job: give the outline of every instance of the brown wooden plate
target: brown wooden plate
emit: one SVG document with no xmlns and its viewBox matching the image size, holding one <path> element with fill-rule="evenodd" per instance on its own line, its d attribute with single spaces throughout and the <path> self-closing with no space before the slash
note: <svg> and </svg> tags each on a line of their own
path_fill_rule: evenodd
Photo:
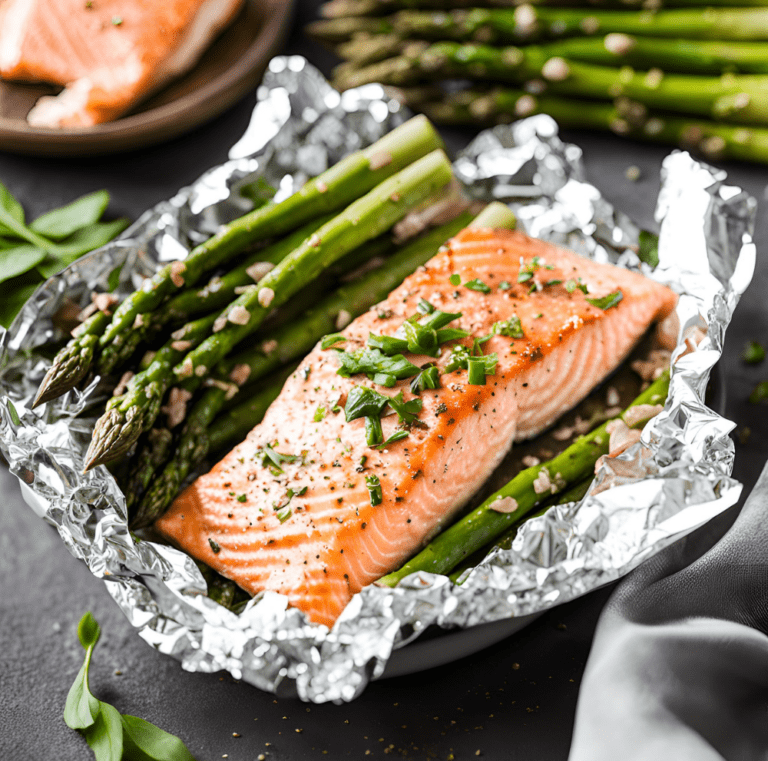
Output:
<svg viewBox="0 0 768 761">
<path fill-rule="evenodd" d="M 0 81 L 0 150 L 39 155 L 89 155 L 119 152 L 162 142 L 191 129 L 216 116 L 245 95 L 257 85 L 270 58 L 277 53 L 287 34 L 292 16 L 293 0 L 248 0 L 236 19 L 212 44 L 194 68 L 141 103 L 128 115 L 109 123 L 81 129 L 43 129 L 30 127 L 25 117 L 39 96 L 56 93 L 61 89 L 43 84 L 24 84 Z"/>
</svg>

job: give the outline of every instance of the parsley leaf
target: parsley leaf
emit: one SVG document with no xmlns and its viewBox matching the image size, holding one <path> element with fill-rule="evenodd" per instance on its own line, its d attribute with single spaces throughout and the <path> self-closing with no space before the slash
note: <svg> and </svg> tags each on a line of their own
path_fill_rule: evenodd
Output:
<svg viewBox="0 0 768 761">
<path fill-rule="evenodd" d="M 481 280 L 477 278 L 472 280 L 465 283 L 464 286 L 469 289 L 474 291 L 481 292 L 487 294 L 491 293 L 491 288 L 485 283 Z"/>
<path fill-rule="evenodd" d="M 623 298 L 623 294 L 621 290 L 619 290 L 598 298 L 587 298 L 586 301 L 590 304 L 602 310 L 606 310 L 616 306 Z"/>
</svg>

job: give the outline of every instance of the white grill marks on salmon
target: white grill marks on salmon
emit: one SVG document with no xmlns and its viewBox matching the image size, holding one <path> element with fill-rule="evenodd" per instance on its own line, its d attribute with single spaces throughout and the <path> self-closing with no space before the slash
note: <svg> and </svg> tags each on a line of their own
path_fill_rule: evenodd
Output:
<svg viewBox="0 0 768 761">
<path fill-rule="evenodd" d="M 10 80 L 41 81 L 65 86 L 60 95 L 41 98 L 26 118 L 32 126 L 53 128 L 92 126 L 118 117 L 170 79 L 190 69 L 221 30 L 231 22 L 244 0 L 93 0 L 4 0 L 0 5 L 0 77 Z"/>
<path fill-rule="evenodd" d="M 515 231 L 482 229 L 463 231 L 425 267 L 408 278 L 386 301 L 351 323 L 343 332 L 348 351 L 363 346 L 369 334 L 392 335 L 423 298 L 444 312 L 463 312 L 453 324 L 476 337 L 488 334 L 496 322 L 519 316 L 525 337 L 517 339 L 496 334 L 482 346 L 485 353 L 497 352 L 499 364 L 484 386 L 470 385 L 464 369 L 441 375 L 441 388 L 422 392 L 421 427 L 412 427 L 409 436 L 380 451 L 367 446 L 363 418 L 347 423 L 343 411 L 333 412 L 355 385 L 364 384 L 393 397 L 401 389 L 407 399 L 413 398 L 406 380 L 389 389 L 376 386 L 364 376 L 340 377 L 335 352 L 316 347 L 286 384 L 260 425 L 215 467 L 185 490 L 156 525 L 163 535 L 253 594 L 267 589 L 284 594 L 313 621 L 331 626 L 355 592 L 397 567 L 446 524 L 500 463 L 514 441 L 536 435 L 578 402 L 624 359 L 651 323 L 666 316 L 677 302 L 673 292 L 633 272 L 593 262 Z M 624 298 L 606 311 L 586 301 L 619 290 Z M 491 288 L 489 295 L 451 284 L 450 275 L 459 275 L 462 284 L 477 278 Z M 381 483 L 382 503 L 372 507 L 365 477 L 376 475 Z M 276 452 L 297 457 L 276 469 L 264 456 L 268 444 Z M 397 415 L 382 417 L 384 438 L 396 431 Z M 449 344 L 435 362 L 442 369 L 449 362 Z M 517 283 L 520 270 L 533 272 L 530 281 Z M 431 359 L 405 355 L 418 366 Z M 566 285 L 580 280 L 590 293 Z M 458 341 L 471 347 L 472 338 Z"/>
</svg>

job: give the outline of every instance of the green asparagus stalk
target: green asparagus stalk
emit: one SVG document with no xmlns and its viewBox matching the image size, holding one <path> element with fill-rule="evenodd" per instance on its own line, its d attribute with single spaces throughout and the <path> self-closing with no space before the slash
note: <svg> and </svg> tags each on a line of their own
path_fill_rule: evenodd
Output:
<svg viewBox="0 0 768 761">
<path fill-rule="evenodd" d="M 338 329 L 340 316 L 344 314 L 344 321 L 356 317 L 384 298 L 410 274 L 432 257 L 443 243 L 466 226 L 485 226 L 514 227 L 515 219 L 511 211 L 501 203 L 490 204 L 473 222 L 471 214 L 466 213 L 420 237 L 392 256 L 385 264 L 354 282 L 342 287 L 305 313 L 302 319 L 267 336 L 262 346 L 270 345 L 270 352 L 247 350 L 221 364 L 217 373 L 219 384 L 208 388 L 190 412 L 174 458 L 155 481 L 141 505 L 143 520 L 151 522 L 164 512 L 188 474 L 207 455 L 210 438 L 216 443 L 215 449 L 238 442 L 259 422 L 263 414 L 260 400 L 254 410 L 251 400 L 219 416 L 232 388 L 230 376 L 233 371 L 247 379 L 244 383 L 252 384 L 281 365 L 301 357 L 309 351 L 321 337 Z"/>
<path fill-rule="evenodd" d="M 505 486 L 483 502 L 480 506 L 439 535 L 418 554 L 399 569 L 383 577 L 376 584 L 394 587 L 403 579 L 417 571 L 446 574 L 453 570 L 461 561 L 502 534 L 552 494 L 563 491 L 567 485 L 580 481 L 590 474 L 600 456 L 608 453 L 609 438 L 607 422 L 581 437 L 560 454 L 545 463 L 523 470 Z M 667 397 L 670 373 L 666 372 L 632 402 L 630 406 L 659 403 Z M 534 484 L 545 469 L 555 492 L 548 489 L 546 493 L 537 493 Z M 499 512 L 493 509 L 494 502 L 508 498 L 514 501 L 514 509 L 509 512 Z"/>
<path fill-rule="evenodd" d="M 97 364 L 98 372 L 104 375 L 112 373 L 128 361 L 142 343 L 146 342 L 168 325 L 186 321 L 202 314 L 222 309 L 236 297 L 237 290 L 254 284 L 267 272 L 260 265 L 276 265 L 302 242 L 330 219 L 334 215 L 324 215 L 318 219 L 312 221 L 273 244 L 252 254 L 236 267 L 221 276 L 213 276 L 204 287 L 186 289 L 162 304 L 159 308 L 148 314 L 140 326 L 121 335 L 103 348 Z"/>
<path fill-rule="evenodd" d="M 476 566 L 494 549 L 506 550 L 510 549 L 521 525 L 528 520 L 542 515 L 554 505 L 561 505 L 580 501 L 587 493 L 594 479 L 590 477 L 573 487 L 549 500 L 538 510 L 522 519 L 504 532 L 498 539 L 481 548 L 458 564 L 455 569 L 448 574 L 449 579 L 456 584 L 462 584 L 464 574 Z"/>
<path fill-rule="evenodd" d="M 339 210 L 419 158 L 441 146 L 443 141 L 424 117 L 417 117 L 400 126 L 366 149 L 351 154 L 334 166 L 306 183 L 300 190 L 280 203 L 270 202 L 225 226 L 206 242 L 196 247 L 183 262 L 174 262 L 161 269 L 156 275 L 119 306 L 108 329 L 100 340 L 104 347 L 123 331 L 132 328 L 137 315 L 155 310 L 167 295 L 176 289 L 195 285 L 203 274 L 222 264 L 250 243 L 282 234 L 323 214 Z"/>
<path fill-rule="evenodd" d="M 132 378 L 125 394 L 111 399 L 104 414 L 97 422 L 85 458 L 84 472 L 126 453 L 141 434 L 152 426 L 160 411 L 162 399 L 170 384 L 173 366 L 193 346 L 197 345 L 210 333 L 217 316 L 213 314 L 189 323 L 172 335 L 170 340 L 160 349 L 149 367 Z"/>
<path fill-rule="evenodd" d="M 364 16 L 349 16 L 320 20 L 310 23 L 305 29 L 306 33 L 311 37 L 328 44 L 334 44 L 343 42 L 356 35 L 363 34 L 375 35 L 388 33 L 393 30 L 390 21 L 385 18 L 376 18 Z"/>
<path fill-rule="evenodd" d="M 482 43 L 525 42 L 547 37 L 588 36 L 622 33 L 681 39 L 720 40 L 768 40 L 768 8 L 687 8 L 679 10 L 662 10 L 658 12 L 581 9 L 548 8 L 526 5 L 517 8 L 457 10 L 444 13 L 420 11 L 403 11 L 380 21 L 381 31 L 365 30 L 372 34 L 397 33 L 404 38 L 473 41 Z M 344 21 L 350 26 L 352 19 L 335 19 L 322 23 L 329 24 Z"/>
<path fill-rule="evenodd" d="M 427 9 L 442 10 L 472 7 L 515 7 L 521 4 L 521 0 L 332 0 L 321 6 L 321 15 L 325 18 L 340 18 L 350 16 L 373 16 L 406 9 L 422 10 Z M 541 0 L 535 0 L 534 4 L 539 4 Z"/>
<path fill-rule="evenodd" d="M 628 67 L 616 68 L 587 64 L 549 56 L 546 47 L 508 47 L 501 50 L 484 45 L 468 45 L 446 42 L 436 44 L 414 57 L 401 56 L 359 69 L 339 84 L 343 87 L 356 86 L 370 80 L 395 85 L 409 84 L 423 77 L 464 76 L 501 79 L 519 84 L 535 80 L 550 93 L 601 99 L 625 96 L 649 107 L 693 114 L 702 117 L 748 124 L 768 125 L 768 78 L 757 75 L 734 75 L 727 77 L 688 76 L 679 74 L 665 75 L 658 69 L 638 73 Z"/>
<path fill-rule="evenodd" d="M 211 423 L 227 396 L 226 390 L 215 386 L 209 388 L 187 417 L 186 423 L 172 459 L 166 466 L 159 477 L 155 478 L 131 519 L 131 528 L 138 528 L 149 525 L 162 515 L 177 494 L 183 481 L 196 465 L 203 461 L 211 448 L 212 430 Z M 241 434 L 243 439 L 249 430 L 260 422 L 269 406 L 278 395 L 286 380 L 295 369 L 295 364 L 279 371 L 262 385 L 256 393 L 240 406 L 226 415 L 225 420 L 235 435 Z M 152 466 L 144 469 L 144 477 L 148 471 L 152 475 Z"/>
<path fill-rule="evenodd" d="M 451 178 L 451 167 L 443 151 L 436 150 L 384 181 L 320 229 L 265 276 L 255 290 L 244 293 L 217 317 L 201 320 L 184 340 L 192 351 L 179 353 L 182 345 L 178 338 L 159 352 L 148 369 L 134 378 L 129 392 L 109 404 L 107 411 L 97 423 L 86 458 L 86 470 L 124 454 L 142 433 L 152 426 L 160 410 L 162 398 L 174 379 L 189 382 L 185 391 L 194 391 L 215 365 L 239 342 L 257 330 L 271 309 L 287 302 L 292 296 L 345 254 L 387 230 L 417 204 L 447 184 Z"/>
<path fill-rule="evenodd" d="M 132 461 L 125 482 L 120 484 L 122 490 L 125 496 L 128 513 L 130 517 L 136 504 L 141 498 L 149 485 L 154 469 L 154 462 L 164 462 L 170 454 L 173 435 L 168 428 L 154 428 L 146 434 L 146 441 Z"/>
<path fill-rule="evenodd" d="M 100 336 L 109 324 L 110 318 L 105 312 L 97 311 L 81 324 L 76 330 L 76 334 L 61 351 L 57 353 L 38 390 L 33 403 L 33 408 L 59 397 L 78 384 L 88 372 Z"/>
</svg>

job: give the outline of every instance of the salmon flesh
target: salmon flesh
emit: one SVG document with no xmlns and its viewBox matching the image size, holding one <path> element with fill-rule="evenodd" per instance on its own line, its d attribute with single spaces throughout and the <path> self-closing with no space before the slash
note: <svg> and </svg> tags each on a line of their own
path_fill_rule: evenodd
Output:
<svg viewBox="0 0 768 761">
<path fill-rule="evenodd" d="M 92 126 L 118 117 L 170 79 L 181 75 L 194 65 L 211 42 L 233 19 L 243 4 L 242 0 L 94 0 L 0 0 L 0 77 L 10 80 L 39 81 L 65 86 L 60 95 L 42 97 L 26 117 L 31 126 L 53 128 Z"/>
<path fill-rule="evenodd" d="M 582 399 L 621 363 L 651 323 L 671 313 L 677 296 L 667 288 L 631 271 L 589 260 L 519 232 L 469 228 L 450 241 L 427 265 L 409 277 L 381 303 L 343 329 L 344 342 L 323 350 L 319 344 L 292 375 L 262 421 L 232 452 L 185 490 L 155 525 L 165 537 L 252 594 L 268 589 L 285 595 L 313 621 L 331 626 L 355 593 L 402 564 L 448 523 L 502 461 L 514 441 L 534 437 Z M 465 368 L 441 374 L 438 388 L 421 390 L 419 419 L 407 426 L 385 408 L 381 422 L 384 439 L 405 428 L 409 435 L 380 449 L 367 446 L 365 419 L 346 420 L 344 407 L 355 386 L 366 386 L 390 397 L 404 391 L 403 401 L 415 399 L 407 379 L 387 389 L 363 375 L 339 376 L 339 348 L 351 353 L 362 348 L 371 334 L 393 336 L 406 319 L 425 310 L 425 301 L 441 312 L 462 313 L 449 325 L 470 335 L 444 344 L 439 357 L 403 353 L 418 368 L 431 361 L 444 372 L 458 343 L 475 353 L 498 354 L 495 370 L 482 385 L 471 385 Z M 477 346 L 473 340 L 493 333 L 498 322 L 508 327 Z"/>
</svg>

